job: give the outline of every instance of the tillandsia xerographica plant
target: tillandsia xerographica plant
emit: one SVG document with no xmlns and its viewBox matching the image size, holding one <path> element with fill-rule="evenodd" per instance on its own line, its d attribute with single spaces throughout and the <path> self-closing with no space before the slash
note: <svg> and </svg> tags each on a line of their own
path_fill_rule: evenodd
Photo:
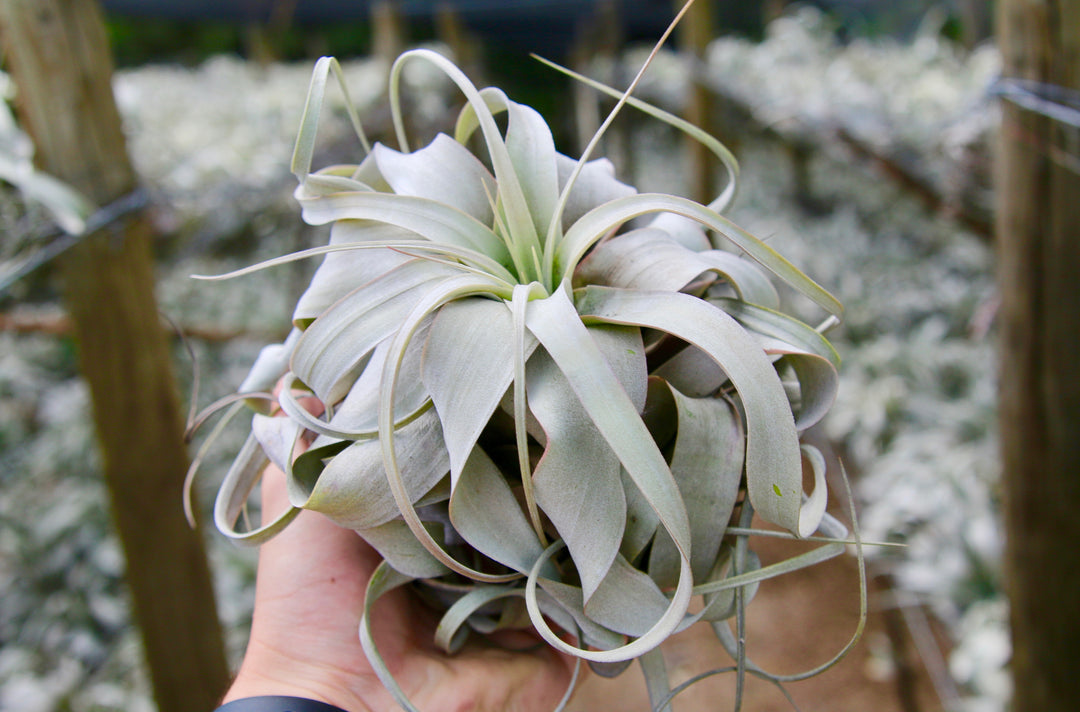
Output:
<svg viewBox="0 0 1080 712">
<path fill-rule="evenodd" d="M 324 88 L 337 63 L 325 57 L 316 66 L 293 162 L 305 221 L 331 225 L 329 245 L 278 258 L 250 270 L 317 255 L 325 257 L 295 309 L 293 332 L 284 343 L 265 349 L 239 393 L 267 391 L 280 381 L 277 417 L 255 414 L 250 437 L 221 486 L 214 513 L 220 529 L 239 540 L 259 543 L 283 528 L 300 509 L 315 510 L 362 535 L 385 559 L 369 585 L 360 637 L 372 665 L 403 707 L 413 709 L 384 666 L 367 621 L 381 593 L 409 583 L 446 612 L 435 641 L 451 653 L 472 633 L 531 625 L 548 644 L 608 671 L 639 657 L 648 676 L 664 639 L 698 621 L 710 622 L 743 671 L 772 678 L 748 662 L 726 619 L 738 618 L 759 581 L 842 553 L 847 530 L 826 513 L 825 459 L 799 437 L 827 411 L 837 386 L 838 356 L 818 330 L 780 312 L 775 276 L 823 308 L 827 324 L 841 313 L 837 301 L 773 250 L 720 215 L 734 194 L 735 162 L 719 143 L 679 119 L 613 90 L 618 110 L 628 103 L 704 141 L 730 169 L 731 183 L 710 206 L 669 194 L 642 194 L 616 179 L 610 162 L 560 155 L 543 117 L 494 88 L 479 90 L 447 58 L 427 50 L 403 53 L 390 70 L 390 96 L 400 150 L 368 144 L 354 112 L 352 116 L 366 154 L 359 163 L 309 171 Z M 398 91 L 403 66 L 424 61 L 443 71 L 465 96 L 453 133 L 410 152 Z M 268 459 L 286 472 L 292 509 L 255 530 L 236 530 L 246 498 Z M 801 538 L 821 532 L 822 546 L 781 563 L 762 568 L 746 545 L 753 513 Z M 649 680 L 658 710 L 672 694 L 665 681 Z M 815 478 L 811 495 L 802 490 L 804 460 Z M 705 597 L 699 612 L 687 613 L 693 595 Z M 313 412 L 299 401 L 315 398 L 322 405 Z"/>
</svg>

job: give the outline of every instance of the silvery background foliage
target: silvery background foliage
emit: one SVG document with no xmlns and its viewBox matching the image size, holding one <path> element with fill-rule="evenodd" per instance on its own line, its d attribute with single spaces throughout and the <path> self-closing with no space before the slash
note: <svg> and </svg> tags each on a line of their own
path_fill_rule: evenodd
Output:
<svg viewBox="0 0 1080 712">
<path fill-rule="evenodd" d="M 865 538 L 903 540 L 909 545 L 903 554 L 878 555 L 874 566 L 892 573 L 906 596 L 932 607 L 957 640 L 948 665 L 965 694 L 962 709 L 999 710 L 1008 696 L 1006 610 L 997 586 L 1000 536 L 996 507 L 995 361 L 990 323 L 994 301 L 991 253 L 985 241 L 964 232 L 945 216 L 935 215 L 840 150 L 822 148 L 810 159 L 810 184 L 819 209 L 812 216 L 798 207 L 790 159 L 779 145 L 750 136 L 739 147 L 744 181 L 730 217 L 773 245 L 847 304 L 846 324 L 831 335 L 844 360 L 840 398 L 823 427 L 857 477 Z M 116 88 L 138 170 L 160 206 L 157 218 L 174 236 L 163 242 L 158 296 L 163 310 L 189 328 L 248 335 L 226 341 L 192 340 L 204 376 L 199 405 L 236 387 L 263 342 L 280 337 L 312 266 L 297 265 L 206 288 L 187 275 L 221 272 L 325 239 L 298 221 L 288 164 L 311 66 L 258 66 L 222 56 L 193 69 L 153 66 L 118 74 Z M 152 710 L 122 585 L 123 559 L 109 526 L 105 494 L 98 480 L 86 389 L 77 378 L 71 344 L 52 335 L 0 333 L 0 710 Z M 840 47 L 819 14 L 806 10 L 774 22 L 764 43 L 717 39 L 706 58 L 706 78 L 747 102 L 762 123 L 821 136 L 839 126 L 884 151 L 908 150 L 944 190 L 985 190 L 976 173 L 985 166 L 996 114 L 985 93 L 997 70 L 997 56 L 989 46 L 965 54 L 926 31 L 906 44 L 861 40 Z M 254 555 L 208 534 L 223 620 L 234 656 L 242 652 L 250 610 Z M 636 123 L 632 181 L 641 189 L 674 190 L 683 183 L 675 138 L 662 126 Z M 672 54 L 654 67 L 642 96 L 676 109 L 685 93 L 683 64 Z M 353 99 L 362 108 L 376 103 L 387 69 L 374 61 L 345 65 Z M 430 75 L 410 77 L 419 115 L 442 116 L 452 95 Z M 346 123 L 339 117 L 323 130 L 327 146 L 349 145 Z M 26 210 L 3 203 L 4 224 L 25 224 Z M 185 389 L 190 382 L 190 360 L 178 347 L 177 369 Z M 200 489 L 205 502 L 215 489 L 210 476 Z M 623 59 L 633 67 L 641 56 L 632 50 Z"/>
</svg>

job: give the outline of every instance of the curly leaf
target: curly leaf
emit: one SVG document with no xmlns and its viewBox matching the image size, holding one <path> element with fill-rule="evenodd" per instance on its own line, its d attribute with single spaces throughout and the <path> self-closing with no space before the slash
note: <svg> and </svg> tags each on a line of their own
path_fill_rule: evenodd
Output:
<svg viewBox="0 0 1080 712">
<path fill-rule="evenodd" d="M 800 385 L 800 402 L 796 414 L 796 424 L 801 431 L 817 423 L 834 403 L 839 384 L 840 357 L 832 346 L 819 332 L 797 320 L 782 313 L 730 299 L 714 299 L 709 301 L 727 312 L 746 328 L 769 339 L 766 349 L 769 353 L 781 355 L 791 364 Z"/>
<path fill-rule="evenodd" d="M 499 243 L 503 253 L 514 265 L 518 275 L 524 279 L 526 275 L 533 274 L 531 254 L 540 250 L 539 241 L 519 178 L 502 135 L 484 98 L 463 72 L 446 58 L 432 51 L 419 49 L 405 52 L 392 64 L 390 80 L 390 103 L 399 143 L 403 150 L 408 151 L 399 95 L 401 71 L 406 63 L 415 59 L 422 59 L 435 66 L 457 85 L 476 115 L 494 171 L 498 189 L 498 202 L 505 218 L 507 230 L 504 243 Z M 494 257 L 500 253 L 491 249 L 483 249 L 484 253 Z"/>
<path fill-rule="evenodd" d="M 589 249 L 605 236 L 631 219 L 653 213 L 669 212 L 696 220 L 706 227 L 717 232 L 733 243 L 755 261 L 830 313 L 839 316 L 843 310 L 837 299 L 796 268 L 777 252 L 760 240 L 716 212 L 687 199 L 665 194 L 640 194 L 608 202 L 592 210 L 575 223 L 567 232 L 556 253 L 556 268 L 563 270 L 562 278 L 569 279 Z"/>
<path fill-rule="evenodd" d="M 580 292 L 577 308 L 586 321 L 626 324 L 658 329 L 684 340 L 708 353 L 729 376 L 740 397 L 746 420 L 746 474 L 751 501 L 763 518 L 805 536 L 813 532 L 818 523 L 809 516 L 801 520 L 802 475 L 798 437 L 788 401 L 779 379 L 768 358 L 753 338 L 733 319 L 722 311 L 694 297 L 679 293 L 661 292 L 638 292 L 601 287 L 588 287 Z"/>
<path fill-rule="evenodd" d="M 617 647 L 598 650 L 573 646 L 562 639 L 551 629 L 543 616 L 542 604 L 543 599 L 536 588 L 541 581 L 539 573 L 550 557 L 563 547 L 564 543 L 560 541 L 549 546 L 533 568 L 526 580 L 524 595 L 529 615 L 534 627 L 543 639 L 558 650 L 595 663 L 617 663 L 635 658 L 657 647 L 680 626 L 690 601 L 692 576 L 688 559 L 683 558 L 678 585 L 665 612 L 648 631 L 632 642 Z M 591 644 L 587 636 L 584 643 Z"/>
<path fill-rule="evenodd" d="M 771 306 L 777 306 L 780 298 L 768 278 L 751 263 L 733 254 L 716 250 L 694 251 L 682 245 L 661 229 L 654 227 L 647 227 L 625 233 L 598 245 L 581 264 L 575 273 L 575 283 L 603 285 L 636 289 L 652 289 L 672 291 L 681 291 L 705 273 L 714 272 L 726 280 L 734 291 L 745 301 Z"/>
<path fill-rule="evenodd" d="M 268 461 L 267 457 L 260 447 L 257 438 L 252 434 L 246 440 L 240 452 L 234 460 L 220 487 L 215 501 L 214 514 L 215 525 L 224 535 L 240 543 L 255 545 L 265 542 L 282 530 L 299 514 L 300 509 L 295 507 L 288 508 L 256 529 L 250 531 L 242 532 L 236 529 L 236 524 L 245 508 L 248 497 L 260 478 Z"/>
<path fill-rule="evenodd" d="M 723 192 L 708 206 L 718 212 L 724 211 L 734 197 L 739 171 L 738 163 L 734 155 L 720 142 L 700 128 L 677 116 L 645 102 L 543 58 L 534 56 L 542 63 L 616 99 L 624 99 L 627 104 L 685 133 L 701 143 L 714 153 L 728 171 L 730 178 Z"/>
<path fill-rule="evenodd" d="M 376 568 L 368 582 L 365 594 L 359 629 L 361 646 L 373 670 L 381 683 L 399 705 L 408 712 L 420 712 L 417 708 L 411 703 L 391 673 L 377 647 L 374 640 L 371 623 L 371 616 L 374 605 L 383 595 L 412 581 L 414 577 L 398 572 L 384 561 Z"/>
<path fill-rule="evenodd" d="M 671 460 L 671 469 L 684 498 L 691 527 L 692 543 L 691 562 L 695 580 L 703 580 L 711 570 L 717 557 L 726 526 L 734 507 L 742 478 L 744 451 L 741 421 L 733 405 L 723 398 L 689 398 L 671 388 L 678 412 L 678 433 Z M 666 532 L 659 532 L 653 546 L 648 573 L 661 586 L 674 586 L 678 573 L 678 556 Z"/>
<path fill-rule="evenodd" d="M 384 275 L 357 288 L 325 312 L 304 331 L 293 352 L 291 369 L 324 403 L 331 404 L 341 399 L 351 386 L 353 377 L 365 359 L 378 344 L 393 334 L 404 317 L 432 284 L 446 279 L 455 272 L 444 265 L 426 260 L 416 259 L 399 266 Z"/>
<path fill-rule="evenodd" d="M 398 505 L 388 485 L 382 458 L 381 443 L 376 439 L 355 441 L 332 458 L 314 479 L 304 479 L 305 473 L 293 472 L 294 481 L 290 493 L 293 505 L 321 512 L 343 527 L 364 530 L 384 524 L 399 515 Z M 447 473 L 449 464 L 442 438 L 440 422 L 434 411 L 430 410 L 397 431 L 395 440 L 398 456 L 398 471 L 406 489 L 409 502 L 414 503 L 433 488 Z"/>
<path fill-rule="evenodd" d="M 292 159 L 291 170 L 302 184 L 310 171 L 319 121 L 324 101 L 325 87 L 332 69 L 345 99 L 345 106 L 354 129 L 366 153 L 370 148 L 354 105 L 349 97 L 346 84 L 340 65 L 337 60 L 331 57 L 322 57 L 316 62 L 303 112 L 299 131 Z"/>
</svg>

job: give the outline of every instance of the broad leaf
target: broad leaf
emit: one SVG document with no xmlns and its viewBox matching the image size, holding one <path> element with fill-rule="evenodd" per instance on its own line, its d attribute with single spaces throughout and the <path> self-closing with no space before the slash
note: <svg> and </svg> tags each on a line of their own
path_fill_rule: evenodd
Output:
<svg viewBox="0 0 1080 712">
<path fill-rule="evenodd" d="M 294 348 L 300 336 L 300 330 L 293 328 L 283 343 L 270 345 L 263 347 L 246 377 L 237 390 L 238 393 L 269 392 L 288 369 L 288 365 Z M 256 405 L 253 401 L 251 405 L 260 411 L 264 410 L 263 403 Z M 264 405 L 268 409 L 268 404 Z"/>
<path fill-rule="evenodd" d="M 299 479 L 303 474 L 294 472 L 296 488 L 290 491 L 305 493 L 306 497 L 292 500 L 295 506 L 318 511 L 345 527 L 360 530 L 376 527 L 399 516 L 399 508 L 388 486 L 380 442 L 374 439 L 354 442 L 332 458 L 314 480 Z M 395 440 L 398 456 L 399 475 L 404 483 L 410 503 L 414 503 L 435 486 L 447 473 L 449 466 L 442 440 L 440 422 L 434 411 L 429 410 L 397 432 Z"/>
<path fill-rule="evenodd" d="M 631 565 L 620 556 L 615 559 L 607 575 L 590 600 L 585 603 L 585 612 L 593 620 L 614 631 L 636 637 L 647 635 L 649 630 L 661 620 L 670 606 L 670 602 L 653 580 L 647 575 Z"/>
<path fill-rule="evenodd" d="M 374 527 L 359 530 L 356 532 L 369 543 L 395 571 L 410 577 L 421 578 L 437 577 L 449 573 L 448 569 L 434 558 L 430 554 L 417 540 L 408 526 L 399 517 Z M 432 528 L 440 526 L 433 523 Z"/>
<path fill-rule="evenodd" d="M 492 225 L 493 215 L 490 197 L 495 193 L 495 180 L 480 161 L 463 146 L 444 134 L 438 134 L 428 146 L 412 153 L 401 153 L 380 144 L 374 146 L 373 155 L 382 175 L 396 194 L 425 198 L 446 204 L 464 212 L 485 225 Z"/>
<path fill-rule="evenodd" d="M 696 298 L 679 293 L 661 292 L 639 292 L 589 286 L 578 297 L 578 309 L 587 321 L 628 324 L 661 330 L 686 341 L 709 353 L 726 372 L 739 395 L 746 421 L 746 472 L 750 499 L 763 518 L 807 537 L 818 525 L 811 517 L 801 520 L 802 478 L 798 438 L 793 417 L 781 383 L 768 358 L 751 336 L 726 313 Z"/>
<path fill-rule="evenodd" d="M 509 100 L 501 90 L 490 87 L 481 90 L 480 94 L 489 110 L 494 114 L 506 111 L 508 118 L 505 142 L 508 155 L 521 183 L 523 194 L 538 235 L 546 235 L 559 192 L 555 145 L 549 128 L 539 113 L 530 107 Z M 455 131 L 455 139 L 464 144 L 479 125 L 476 114 L 468 104 L 459 115 Z"/>
<path fill-rule="evenodd" d="M 537 503 L 550 519 L 569 549 L 581 579 L 585 600 L 589 599 L 607 572 L 618 550 L 625 526 L 626 508 L 620 477 L 620 463 L 615 453 L 605 443 L 560 370 L 546 353 L 541 351 L 534 355 L 528 366 L 528 399 L 530 409 L 544 430 L 547 444 L 533 475 L 533 484 Z"/>
<path fill-rule="evenodd" d="M 665 461 L 641 419 L 635 406 L 611 370 L 563 289 L 559 289 L 550 298 L 529 302 L 527 325 L 566 377 L 590 418 L 659 516 L 664 527 L 668 529 L 683 555 L 689 557 L 689 527 L 680 495 Z"/>
<path fill-rule="evenodd" d="M 394 406 L 401 367 L 417 330 L 443 305 L 456 300 L 490 293 L 491 281 L 468 274 L 441 282 L 421 299 L 404 320 L 390 342 L 388 357 L 383 367 L 380 379 L 379 418 L 379 441 L 387 482 L 401 515 L 422 545 L 438 560 L 454 571 L 477 581 L 499 584 L 516 576 L 488 574 L 462 563 L 449 554 L 427 532 L 414 507 L 399 459 Z"/>
<path fill-rule="evenodd" d="M 626 233 L 598 245 L 581 264 L 575 273 L 575 283 L 601 285 L 627 288 L 678 291 L 684 290 L 694 281 L 711 272 L 724 279 L 743 300 L 773 306 L 778 304 L 779 298 L 775 289 L 764 274 L 751 263 L 733 254 L 716 250 L 697 252 L 683 246 L 665 232 L 655 227 L 646 227 Z"/>
<path fill-rule="evenodd" d="M 514 332 L 511 312 L 503 301 L 476 297 L 451 302 L 440 309 L 428 333 L 422 368 L 423 381 L 441 418 L 450 461 L 452 477 L 457 479 L 481 432 L 490 419 L 514 378 Z M 530 354 L 536 343 L 530 336 L 525 352 Z"/>
<path fill-rule="evenodd" d="M 449 507 L 450 519 L 458 533 L 476 549 L 492 559 L 522 573 L 527 573 L 542 554 L 543 548 L 502 474 L 483 450 L 477 447 L 466 462 L 460 477 L 453 488 Z M 546 575 L 554 575 L 554 569 L 550 569 Z"/>
<path fill-rule="evenodd" d="M 393 250 L 383 248 L 344 250 L 328 253 L 314 275 L 308 287 L 298 301 L 293 314 L 293 324 L 303 329 L 333 304 L 358 287 L 385 274 L 394 268 L 410 260 L 409 256 Z M 384 240 L 416 239 L 415 233 L 385 224 L 367 220 L 337 221 L 331 228 L 330 245 L 336 245 Z"/>
<path fill-rule="evenodd" d="M 453 271 L 438 263 L 416 258 L 357 288 L 325 312 L 304 331 L 293 352 L 291 369 L 324 403 L 334 404 L 347 393 L 355 376 L 365 359 L 378 344 L 390 336 L 431 284 L 447 278 Z"/>
<path fill-rule="evenodd" d="M 740 418 L 733 405 L 723 398 L 690 398 L 672 389 L 678 412 L 678 433 L 671 461 L 671 470 L 683 495 L 691 527 L 692 543 L 691 562 L 695 580 L 704 580 L 714 565 L 727 524 L 735 505 L 743 473 L 744 443 Z M 666 532 L 658 532 L 651 554 L 649 574 L 662 587 L 675 585 L 678 574 L 678 555 Z"/>
</svg>

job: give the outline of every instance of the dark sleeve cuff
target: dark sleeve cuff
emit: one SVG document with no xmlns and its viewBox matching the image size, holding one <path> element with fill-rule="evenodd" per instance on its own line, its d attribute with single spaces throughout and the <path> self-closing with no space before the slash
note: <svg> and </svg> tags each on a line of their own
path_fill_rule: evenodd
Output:
<svg viewBox="0 0 1080 712">
<path fill-rule="evenodd" d="M 219 707 L 215 712 L 347 712 L 341 708 L 319 701 L 302 698 L 286 696 L 259 696 L 234 700 Z"/>
</svg>

